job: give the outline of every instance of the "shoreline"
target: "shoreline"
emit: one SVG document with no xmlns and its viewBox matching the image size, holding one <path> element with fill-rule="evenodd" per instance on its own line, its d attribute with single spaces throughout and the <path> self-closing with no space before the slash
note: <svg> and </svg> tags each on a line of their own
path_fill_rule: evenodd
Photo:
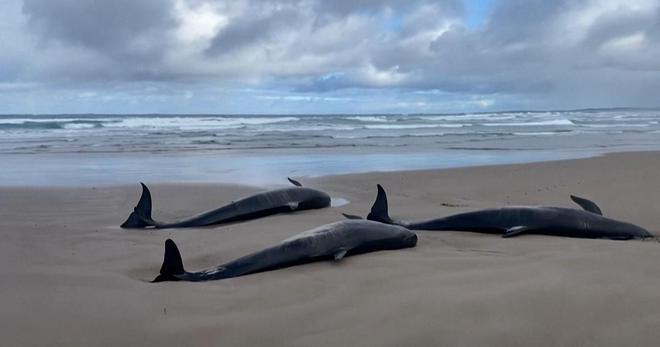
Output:
<svg viewBox="0 0 660 347">
<path fill-rule="evenodd" d="M 0 173 L 0 187 L 108 187 L 146 182 L 150 184 L 231 184 L 272 187 L 285 184 L 288 176 L 312 179 L 328 176 L 390 172 L 406 172 L 424 170 L 438 170 L 473 167 L 508 165 L 585 159 L 621 153 L 643 153 L 660 151 L 650 149 L 629 151 L 540 151 L 536 150 L 522 151 L 439 151 L 429 150 L 412 153 L 406 151 L 382 153 L 364 151 L 353 153 L 300 152 L 286 155 L 274 150 L 258 154 L 251 151 L 216 155 L 198 154 L 193 156 L 182 154 L 174 155 L 120 154 L 116 156 L 81 154 L 1 155 L 6 166 Z"/>
<path fill-rule="evenodd" d="M 225 344 L 230 345 L 318 346 L 483 345 L 499 346 L 558 345 L 618 346 L 623 345 L 653 345 L 660 337 L 660 306 L 656 297 L 660 282 L 657 267 L 659 243 L 650 241 L 610 241 L 527 235 L 505 240 L 495 235 L 460 232 L 418 232 L 419 241 L 416 248 L 348 257 L 339 263 L 320 262 L 220 281 L 201 283 L 150 284 L 161 266 L 164 240 L 171 237 L 179 245 L 186 268 L 194 271 L 219 264 L 273 244 L 305 230 L 342 219 L 341 212 L 365 216 L 374 200 L 377 182 L 387 189 L 391 217 L 414 220 L 503 205 L 545 205 L 578 207 L 569 200 L 570 193 L 587 197 L 599 204 L 606 216 L 637 224 L 660 236 L 660 187 L 657 175 L 660 170 L 660 151 L 611 154 L 585 159 L 433 170 L 367 173 L 318 177 L 303 180 L 303 184 L 351 201 L 340 207 L 283 214 L 247 222 L 204 228 L 153 230 L 123 230 L 118 227 L 135 205 L 140 194 L 139 185 L 96 187 L 0 187 L 0 216 L 4 241 L 0 245 L 1 276 L 0 327 L 7 345 L 139 345 L 152 346 Z M 221 184 L 155 184 L 151 186 L 155 219 L 171 220 L 201 212 L 263 189 L 256 187 Z"/>
</svg>

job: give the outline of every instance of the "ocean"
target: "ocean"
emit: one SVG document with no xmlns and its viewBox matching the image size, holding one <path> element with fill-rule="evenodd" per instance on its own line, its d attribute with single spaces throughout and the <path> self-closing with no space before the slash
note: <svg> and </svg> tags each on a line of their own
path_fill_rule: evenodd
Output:
<svg viewBox="0 0 660 347">
<path fill-rule="evenodd" d="M 660 110 L 635 109 L 446 114 L 340 115 L 141 115 L 0 115 L 0 158 L 3 163 L 0 173 L 0 186 L 41 186 L 127 184 L 139 182 L 215 182 L 270 185 L 284 182 L 286 176 L 312 176 L 363 172 L 443 168 L 493 164 L 515 163 L 585 157 L 611 152 L 660 149 Z"/>
</svg>

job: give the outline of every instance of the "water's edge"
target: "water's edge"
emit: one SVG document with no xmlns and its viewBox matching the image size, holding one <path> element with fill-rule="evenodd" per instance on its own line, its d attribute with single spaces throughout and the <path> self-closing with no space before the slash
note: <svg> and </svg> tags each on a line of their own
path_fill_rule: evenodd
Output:
<svg viewBox="0 0 660 347">
<path fill-rule="evenodd" d="M 489 153 L 440 153 L 430 152 L 420 153 L 340 155 L 277 155 L 253 156 L 220 160 L 206 156 L 137 156 L 112 158 L 83 155 L 64 158 L 50 155 L 39 162 L 39 169 L 26 169 L 30 163 L 6 162 L 6 155 L 0 157 L 12 170 L 0 170 L 0 187 L 93 187 L 137 184 L 139 182 L 169 184 L 232 184 L 267 187 L 287 185 L 286 176 L 317 178 L 327 176 L 381 172 L 399 172 L 423 170 L 433 170 L 500 165 L 507 165 L 591 158 L 612 153 L 628 153 L 643 152 L 638 150 L 626 152 L 524 152 L 510 153 L 506 156 Z M 16 160 L 34 162 L 33 156 L 28 157 L 18 156 Z"/>
</svg>

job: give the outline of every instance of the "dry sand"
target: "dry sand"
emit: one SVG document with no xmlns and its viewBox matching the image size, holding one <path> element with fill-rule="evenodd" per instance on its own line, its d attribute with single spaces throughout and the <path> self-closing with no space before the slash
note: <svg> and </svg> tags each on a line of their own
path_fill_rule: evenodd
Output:
<svg viewBox="0 0 660 347">
<path fill-rule="evenodd" d="M 404 219 L 416 219 L 508 204 L 535 204 L 573 206 L 567 195 L 582 195 L 598 202 L 607 216 L 633 222 L 660 234 L 660 152 L 614 154 L 591 159 L 517 165 L 429 171 L 381 173 L 301 179 L 308 186 L 315 186 L 352 202 L 343 207 L 276 216 L 229 226 L 174 230 L 122 230 L 118 227 L 139 198 L 139 186 L 58 189 L 52 188 L 0 188 L 0 278 L 0 330 L 3 345 L 115 346 L 122 345 L 167 346 L 171 345 L 396 346 L 435 345 L 449 346 L 612 345 L 656 345 L 660 339 L 660 244 L 655 241 L 628 241 L 590 240 L 531 235 L 508 239 L 485 234 L 450 232 L 419 232 L 418 248 L 354 256 L 337 263 L 317 263 L 233 279 L 203 283 L 148 283 L 157 273 L 162 260 L 164 239 L 173 238 L 180 246 L 186 267 L 191 270 L 215 265 L 272 244 L 294 234 L 341 218 L 340 212 L 366 214 L 375 195 L 375 183 L 382 183 L 389 192 L 391 215 Z M 255 187 L 186 185 L 152 185 L 155 218 L 169 220 L 208 209 L 261 189 Z"/>
</svg>

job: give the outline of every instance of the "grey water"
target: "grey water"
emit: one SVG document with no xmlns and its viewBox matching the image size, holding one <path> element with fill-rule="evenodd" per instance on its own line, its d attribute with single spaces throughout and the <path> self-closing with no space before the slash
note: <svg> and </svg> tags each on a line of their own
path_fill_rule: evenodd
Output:
<svg viewBox="0 0 660 347">
<path fill-rule="evenodd" d="M 287 176 L 319 176 L 333 174 L 459 167 L 479 165 L 517 163 L 586 157 L 609 152 L 660 149 L 660 110 L 637 109 L 447 114 L 348 115 L 94 115 L 0 115 L 0 186 L 80 186 L 150 182 L 217 182 L 265 185 L 277 184 Z"/>
</svg>

